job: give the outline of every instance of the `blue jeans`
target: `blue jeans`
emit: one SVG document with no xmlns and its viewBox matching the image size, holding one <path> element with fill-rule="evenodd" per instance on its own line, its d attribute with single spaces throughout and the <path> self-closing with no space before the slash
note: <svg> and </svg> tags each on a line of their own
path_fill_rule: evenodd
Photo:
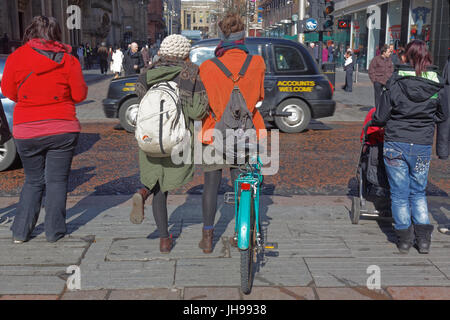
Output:
<svg viewBox="0 0 450 320">
<path fill-rule="evenodd" d="M 431 157 L 432 149 L 432 145 L 420 145 L 408 143 L 394 142 L 384 142 L 384 161 L 390 187 L 392 215 L 394 219 L 394 226 L 397 230 L 410 228 L 411 222 L 411 217 L 414 224 L 429 224 L 428 210 L 425 192 Z"/>
<path fill-rule="evenodd" d="M 46 237 L 49 242 L 53 242 L 64 236 L 66 232 L 66 206 L 68 179 L 75 148 L 77 144 L 79 133 L 68 133 L 29 139 L 15 139 L 16 146 L 24 168 L 25 176 L 25 182 L 21 192 L 20 199 L 13 224 L 11 228 L 13 234 L 13 238 L 17 240 L 27 241 L 34 229 L 39 216 L 44 189 L 46 191 L 45 204 L 45 229 Z"/>
</svg>

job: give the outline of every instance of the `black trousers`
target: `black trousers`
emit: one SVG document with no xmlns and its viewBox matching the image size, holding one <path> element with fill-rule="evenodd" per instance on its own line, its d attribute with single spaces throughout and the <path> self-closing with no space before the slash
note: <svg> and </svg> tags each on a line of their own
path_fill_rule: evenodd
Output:
<svg viewBox="0 0 450 320">
<path fill-rule="evenodd" d="M 165 238 L 169 237 L 168 228 L 168 221 L 167 202 L 168 192 L 162 192 L 158 181 L 155 186 L 149 191 L 153 194 L 152 207 L 153 215 L 156 223 L 160 238 Z"/>
<path fill-rule="evenodd" d="M 353 77 L 353 68 L 349 68 L 346 70 L 345 79 L 345 83 L 344 90 L 348 92 L 350 92 L 352 91 Z"/>
<path fill-rule="evenodd" d="M 203 220 L 204 226 L 213 226 L 217 209 L 217 203 L 218 193 L 222 176 L 222 169 L 211 171 L 204 173 L 204 183 L 202 201 L 202 206 Z M 239 174 L 239 168 L 230 168 L 230 173 L 232 185 L 234 188 L 234 181 L 238 178 Z"/>
<path fill-rule="evenodd" d="M 11 228 L 13 234 L 13 238 L 17 240 L 27 241 L 34 229 L 39 216 L 44 190 L 46 191 L 45 204 L 45 231 L 46 237 L 49 242 L 53 242 L 64 236 L 66 232 L 66 207 L 68 179 L 75 148 L 77 144 L 79 133 L 65 133 L 67 134 L 54 135 L 30 139 L 15 139 L 18 152 L 23 164 L 25 175 L 25 182 L 21 192 L 20 198 L 14 222 Z"/>
<path fill-rule="evenodd" d="M 107 67 L 108 65 L 107 60 L 101 59 L 100 60 L 100 65 L 101 73 L 104 74 L 102 73 L 107 73 L 108 68 Z"/>
<path fill-rule="evenodd" d="M 380 83 L 378 82 L 374 82 L 374 92 L 375 108 L 379 108 L 378 107 L 381 97 L 382 91 L 384 86 Z"/>
</svg>

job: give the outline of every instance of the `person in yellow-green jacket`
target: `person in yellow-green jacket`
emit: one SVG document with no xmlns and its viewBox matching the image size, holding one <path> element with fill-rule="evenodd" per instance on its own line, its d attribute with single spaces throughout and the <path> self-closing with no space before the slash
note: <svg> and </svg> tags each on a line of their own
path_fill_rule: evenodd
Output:
<svg viewBox="0 0 450 320">
<path fill-rule="evenodd" d="M 380 103 L 373 117 L 372 124 L 385 127 L 384 145 L 383 156 L 391 192 L 391 209 L 394 220 L 394 228 L 398 238 L 397 247 L 401 253 L 408 253 L 415 240 L 417 249 L 421 253 L 428 253 L 431 242 L 431 234 L 434 227 L 430 223 L 426 195 L 425 193 L 436 124 L 443 122 L 448 118 L 448 108 L 443 108 L 442 93 L 444 89 L 443 81 L 436 72 L 431 70 L 432 60 L 425 42 L 418 40 L 414 40 L 407 45 L 406 52 L 407 64 L 398 67 L 386 84 L 380 99 Z"/>
</svg>

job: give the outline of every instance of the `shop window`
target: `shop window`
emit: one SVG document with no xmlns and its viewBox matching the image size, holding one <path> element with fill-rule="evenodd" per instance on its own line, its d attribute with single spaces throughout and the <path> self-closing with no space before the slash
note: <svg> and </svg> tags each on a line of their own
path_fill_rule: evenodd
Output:
<svg viewBox="0 0 450 320">
<path fill-rule="evenodd" d="M 425 41 L 430 46 L 431 30 L 431 13 L 432 5 L 431 1 L 423 0 L 411 0 L 410 23 L 410 32 L 409 37 L 411 41 L 417 39 Z"/>
<path fill-rule="evenodd" d="M 303 58 L 299 52 L 294 48 L 290 47 L 278 46 L 274 46 L 274 50 L 275 64 L 277 71 L 287 72 L 296 71 L 305 71 L 305 66 Z"/>
<path fill-rule="evenodd" d="M 398 48 L 401 37 L 401 8 L 402 6 L 401 1 L 394 1 L 388 3 L 387 25 L 386 44 L 394 44 L 395 49 Z"/>
</svg>

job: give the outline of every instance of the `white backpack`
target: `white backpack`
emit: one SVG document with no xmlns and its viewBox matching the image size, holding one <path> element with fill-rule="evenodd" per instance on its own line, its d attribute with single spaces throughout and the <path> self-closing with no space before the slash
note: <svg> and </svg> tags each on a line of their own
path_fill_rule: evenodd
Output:
<svg viewBox="0 0 450 320">
<path fill-rule="evenodd" d="M 140 148 L 151 157 L 170 157 L 172 152 L 176 148 L 181 151 L 185 136 L 190 136 L 185 121 L 180 100 L 178 84 L 172 81 L 165 81 L 152 86 L 141 100 L 138 111 L 136 123 L 135 137 Z"/>
</svg>

